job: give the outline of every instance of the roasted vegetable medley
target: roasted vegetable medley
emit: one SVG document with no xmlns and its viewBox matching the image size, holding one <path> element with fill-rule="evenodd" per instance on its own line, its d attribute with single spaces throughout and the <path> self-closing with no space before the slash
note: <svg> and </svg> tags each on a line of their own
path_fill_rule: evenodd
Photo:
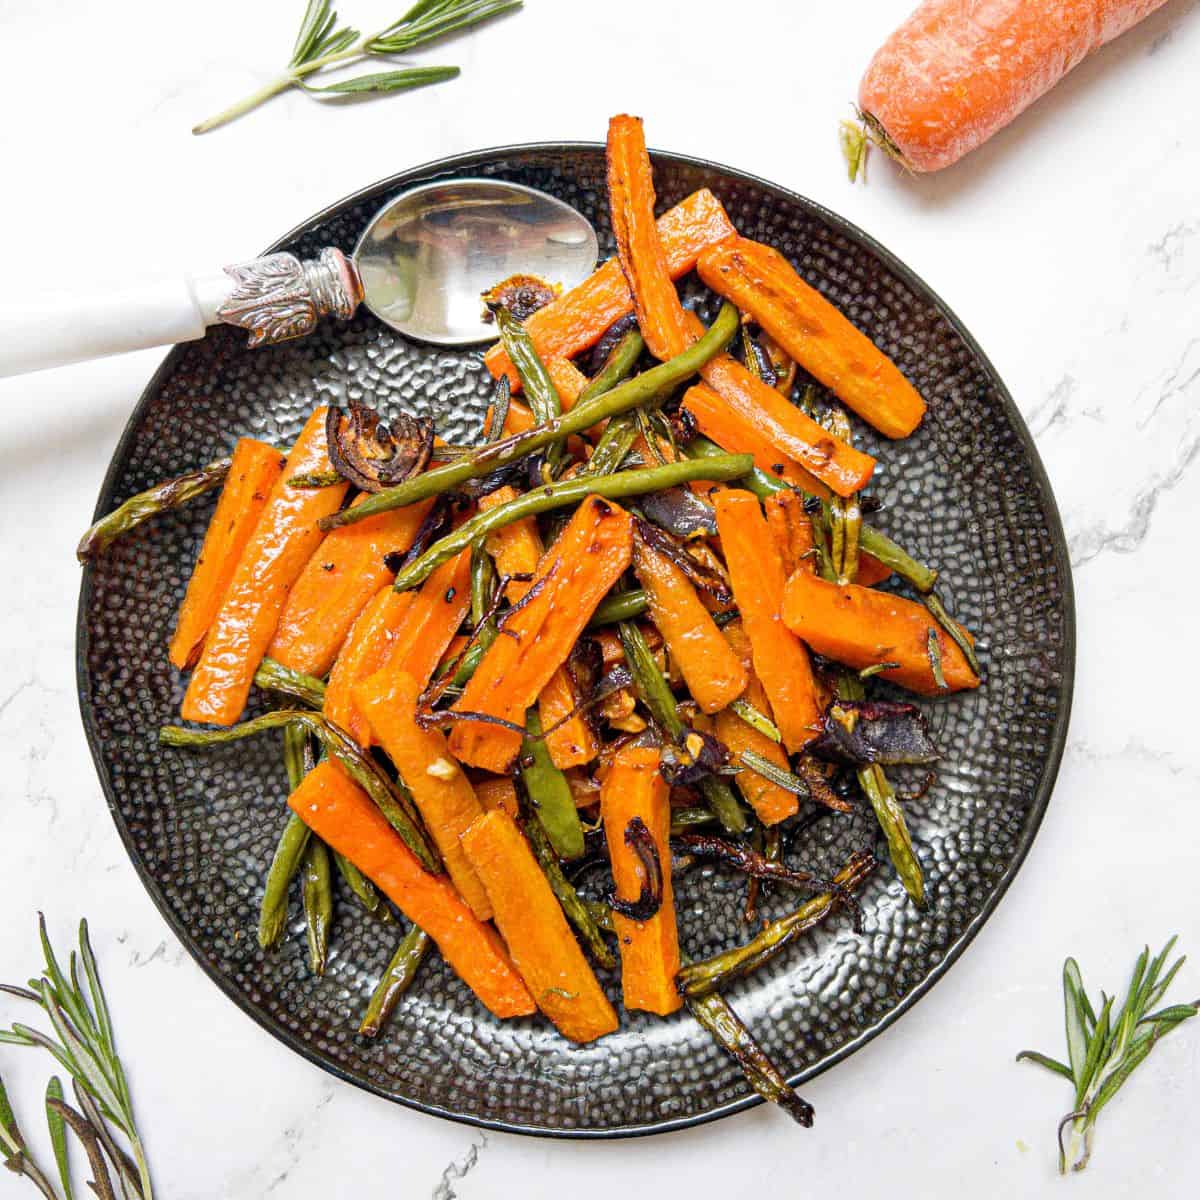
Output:
<svg viewBox="0 0 1200 1200">
<path fill-rule="evenodd" d="M 267 948 L 282 937 L 291 881 L 300 880 L 313 971 L 326 969 L 335 870 L 374 920 L 408 923 L 359 1029 L 375 1037 L 434 947 L 497 1019 L 544 1014 L 566 1038 L 585 1043 L 617 1030 L 621 1018 L 596 973 L 619 972 L 623 1008 L 669 1016 L 684 1005 L 738 1061 L 753 1087 L 807 1125 L 813 1116 L 729 1007 L 721 989 L 755 970 L 840 908 L 858 923 L 856 892 L 877 866 L 867 846 L 828 879 L 804 865 L 805 833 L 817 812 L 834 821 L 869 805 L 911 903 L 925 904 L 925 884 L 901 803 L 929 786 L 939 754 L 920 711 L 893 688 L 930 698 L 980 685 L 973 637 L 944 610 L 935 574 L 871 525 L 874 458 L 855 446 L 850 412 L 891 439 L 913 433 L 926 404 L 895 365 L 770 247 L 738 236 L 716 196 L 702 189 L 658 217 L 641 120 L 621 115 L 609 123 L 607 180 L 618 255 L 567 294 L 535 280 L 501 281 L 487 295 L 500 340 L 484 357 L 496 387 L 480 445 L 447 445 L 427 421 L 363 407 L 316 409 L 288 450 L 242 437 L 230 456 L 133 498 L 87 533 L 79 553 L 86 560 L 153 514 L 222 488 L 168 648 L 172 664 L 189 675 L 181 716 L 193 724 L 162 729 L 163 745 L 200 748 L 278 729 L 290 784 L 289 811 L 264 888 L 258 939 Z M 689 961 L 677 933 L 673 880 L 699 862 L 745 874 L 748 941 L 706 960 Z M 708 328 L 681 304 L 674 281 L 693 271 L 724 303 Z M 795 893 L 799 908 L 762 922 L 756 906 L 762 888 Z M 272 693 L 283 706 L 238 725 L 253 687 Z M 900 769 L 916 789 L 902 795 L 888 775 Z"/>
</svg>

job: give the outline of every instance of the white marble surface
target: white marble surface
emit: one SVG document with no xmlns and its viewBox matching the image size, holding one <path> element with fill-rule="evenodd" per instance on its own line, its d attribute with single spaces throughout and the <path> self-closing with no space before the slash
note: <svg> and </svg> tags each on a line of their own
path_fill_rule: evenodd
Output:
<svg viewBox="0 0 1200 1200">
<path fill-rule="evenodd" d="M 203 5 L 0 0 L 0 149 L 5 287 L 47 270 L 102 280 L 138 254 L 148 270 L 214 266 L 248 255 L 331 199 L 407 165 L 475 147 L 548 138 L 601 138 L 610 111 L 643 113 L 653 144 L 738 165 L 801 191 L 861 224 L 927 278 L 979 337 L 1030 422 L 1058 495 L 1075 561 L 1080 645 L 1074 721 L 1058 788 L 1031 856 L 999 910 L 946 980 L 884 1037 L 805 1089 L 819 1116 L 807 1134 L 766 1108 L 679 1135 L 615 1144 L 556 1143 L 483 1133 L 402 1110 L 333 1080 L 284 1049 L 227 1001 L 181 950 L 138 883 L 103 805 L 79 724 L 74 688 L 75 537 L 87 523 L 107 461 L 131 405 L 160 356 L 152 352 L 0 383 L 1 689 L 0 978 L 19 980 L 36 965 L 34 912 L 43 907 L 61 939 L 81 911 L 91 916 L 163 1197 L 430 1196 L 434 1199 L 624 1195 L 649 1182 L 728 1194 L 843 1192 L 861 1197 L 983 1195 L 1191 1196 L 1200 1164 L 1200 1026 L 1168 1040 L 1103 1121 L 1092 1168 L 1068 1183 L 1053 1177 L 1053 1125 L 1069 1098 L 1062 1083 L 1011 1060 L 1024 1044 L 1057 1051 L 1061 1037 L 1058 973 L 1064 954 L 1077 953 L 1095 985 L 1119 986 L 1139 945 L 1177 931 L 1200 954 L 1195 865 L 1200 847 L 1200 768 L 1191 713 L 1195 567 L 1200 438 L 1200 5 L 1177 0 L 1092 61 L 988 148 L 936 179 L 908 180 L 875 160 L 867 189 L 845 182 L 833 133 L 871 53 L 911 0 L 849 0 L 828 10 L 787 0 L 611 0 L 604 5 L 532 0 L 524 13 L 423 59 L 461 63 L 463 78 L 441 88 L 334 110 L 293 95 L 204 140 L 189 136 L 190 124 L 258 84 L 287 53 L 300 1 L 209 0 Z M 47 1064 L 3 1047 L 0 1066 L 28 1106 Z M 345 0 L 346 15 L 367 26 L 401 5 Z M 1187 966 L 1179 992 L 1200 992 L 1200 970 Z M 32 1194 L 5 1172 L 0 1197 Z"/>
</svg>

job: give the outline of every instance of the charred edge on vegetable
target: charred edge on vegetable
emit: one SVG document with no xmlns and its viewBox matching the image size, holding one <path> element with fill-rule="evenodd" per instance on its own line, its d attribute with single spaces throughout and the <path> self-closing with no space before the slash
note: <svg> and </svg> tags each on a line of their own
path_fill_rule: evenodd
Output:
<svg viewBox="0 0 1200 1200">
<path fill-rule="evenodd" d="M 504 308 L 516 319 L 523 322 L 530 316 L 556 299 L 561 293 L 561 284 L 553 284 L 535 275 L 517 273 L 498 283 L 482 294 L 483 306 L 483 320 L 487 323 L 494 322 L 496 308 Z"/>
<path fill-rule="evenodd" d="M 810 752 L 826 760 L 851 765 L 925 765 L 939 761 L 941 755 L 930 734 L 925 716 L 918 707 L 910 703 L 881 700 L 862 701 L 837 699 L 829 704 L 822 719 L 822 732 L 808 747 Z"/>
<path fill-rule="evenodd" d="M 376 492 L 395 485 L 424 469 L 432 454 L 434 430 L 432 421 L 400 412 L 390 426 L 382 422 L 378 414 L 368 407 L 352 400 L 346 410 L 330 405 L 326 420 L 326 438 L 329 457 L 335 469 L 363 491 Z"/>
<path fill-rule="evenodd" d="M 483 432 L 484 441 L 494 439 L 502 433 L 507 420 L 511 399 L 511 383 L 507 374 L 502 374 L 496 383 L 493 398 L 489 408 Z"/>
<path fill-rule="evenodd" d="M 388 570 L 395 574 L 418 558 L 436 538 L 441 536 L 448 526 L 451 519 L 450 508 L 444 497 L 439 497 L 419 526 L 412 543 L 407 551 L 394 551 L 384 555 L 384 563 Z"/>
<path fill-rule="evenodd" d="M 619 899 L 614 893 L 607 897 L 607 902 L 615 912 L 632 920 L 642 922 L 650 920 L 659 912 L 663 901 L 664 881 L 661 863 L 657 846 L 650 831 L 641 817 L 635 816 L 628 822 L 623 835 L 624 842 L 635 854 L 643 867 L 639 899 L 631 902 Z"/>
<path fill-rule="evenodd" d="M 686 539 L 715 536 L 717 532 L 715 510 L 688 487 L 677 487 L 646 495 L 639 505 L 648 520 L 672 535 Z"/>
<path fill-rule="evenodd" d="M 693 585 L 708 593 L 720 604 L 729 604 L 732 600 L 732 591 L 726 580 L 706 570 L 673 539 L 670 534 L 640 517 L 634 516 L 635 534 L 647 547 L 659 553 L 675 565 Z"/>
<path fill-rule="evenodd" d="M 593 348 L 587 361 L 585 375 L 592 376 L 599 374 L 603 369 L 616 346 L 628 332 L 639 328 L 635 314 L 630 313 L 616 321 L 601 337 Z"/>
</svg>

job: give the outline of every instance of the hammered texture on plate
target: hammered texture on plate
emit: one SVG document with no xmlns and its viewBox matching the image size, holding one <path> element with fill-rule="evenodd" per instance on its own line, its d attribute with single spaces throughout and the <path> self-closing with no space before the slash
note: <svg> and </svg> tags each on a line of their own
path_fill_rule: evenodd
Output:
<svg viewBox="0 0 1200 1200">
<path fill-rule="evenodd" d="M 928 881 L 930 909 L 915 911 L 886 862 L 864 893 L 861 937 L 840 917 L 731 992 L 731 1001 L 775 1060 L 796 1078 L 809 1078 L 872 1036 L 937 978 L 985 918 L 1021 861 L 1044 810 L 1062 748 L 1073 667 L 1071 587 L 1055 505 L 1027 434 L 994 371 L 944 307 L 913 275 L 848 224 L 795 195 L 714 165 L 656 154 L 656 182 L 662 207 L 705 185 L 717 192 L 742 234 L 771 243 L 893 358 L 930 404 L 927 419 L 911 440 L 889 444 L 855 421 L 861 444 L 880 457 L 873 491 L 885 506 L 872 520 L 941 573 L 948 606 L 976 633 L 988 680 L 980 690 L 926 707 L 947 755 L 933 790 L 905 808 Z M 286 816 L 286 779 L 276 736 L 203 752 L 159 748 L 156 730 L 177 717 L 185 681 L 167 662 L 165 645 L 214 501 L 211 496 L 141 527 L 85 572 L 80 604 L 79 683 L 84 720 L 106 794 L 136 867 L 178 935 L 217 983 L 267 1029 L 326 1069 L 403 1103 L 504 1128 L 571 1135 L 651 1132 L 718 1115 L 752 1102 L 741 1073 L 684 1012 L 669 1020 L 623 1013 L 621 1031 L 586 1048 L 569 1045 L 542 1019 L 497 1023 L 434 955 L 384 1034 L 373 1043 L 354 1035 L 362 1009 L 392 949 L 397 930 L 364 917 L 347 893 L 340 894 L 329 973 L 318 981 L 307 970 L 302 917 L 295 897 L 282 948 L 263 953 L 254 935 L 265 871 Z M 223 328 L 172 352 L 142 398 L 113 462 L 97 508 L 106 511 L 136 491 L 224 454 L 240 434 L 288 444 L 315 404 L 359 397 L 386 412 L 399 407 L 436 416 L 438 432 L 455 443 L 477 437 L 490 387 L 480 356 L 409 343 L 362 312 L 351 323 L 328 322 L 306 340 L 249 352 L 242 333 Z M 485 174 L 544 189 L 575 206 L 597 224 L 604 254 L 612 253 L 600 147 L 571 145 L 484 152 L 394 177 L 318 216 L 279 246 L 307 255 L 329 244 L 349 251 L 374 210 L 398 191 L 426 180 Z M 741 879 L 709 869 L 679 882 L 681 937 L 686 954 L 697 958 L 745 939 Z M 855 848 L 875 845 L 870 811 L 816 823 L 797 852 L 813 867 L 830 872 Z M 691 278 L 682 293 L 706 317 L 716 311 L 713 299 Z M 620 997 L 616 976 L 602 976 L 614 1000 Z M 768 901 L 768 914 L 788 907 L 781 895 Z"/>
</svg>

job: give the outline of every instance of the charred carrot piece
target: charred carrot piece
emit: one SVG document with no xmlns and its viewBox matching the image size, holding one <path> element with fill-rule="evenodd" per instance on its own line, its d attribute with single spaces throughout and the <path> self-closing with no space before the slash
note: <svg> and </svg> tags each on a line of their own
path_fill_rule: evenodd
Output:
<svg viewBox="0 0 1200 1200">
<path fill-rule="evenodd" d="M 484 812 L 502 810 L 515 820 L 519 815 L 519 802 L 515 785 L 512 779 L 507 777 L 489 776 L 475 782 L 475 791 Z"/>
<path fill-rule="evenodd" d="M 618 901 L 638 901 L 646 873 L 645 865 L 625 835 L 632 822 L 640 821 L 649 832 L 657 852 L 662 874 L 662 902 L 656 914 L 641 922 L 616 912 L 613 918 L 620 950 L 623 1002 L 626 1009 L 647 1011 L 666 1016 L 683 1004 L 674 980 L 681 965 L 671 873 L 669 787 L 659 772 L 659 751 L 650 748 L 626 747 L 617 754 L 601 788 L 601 809 Z"/>
<path fill-rule="evenodd" d="M 470 782 L 450 754 L 444 735 L 438 729 L 422 729 L 416 722 L 418 701 L 423 685 L 402 670 L 378 673 L 354 687 L 354 700 L 368 721 L 376 741 L 382 746 L 407 787 L 460 895 L 479 919 L 486 920 L 493 914 L 485 892 L 462 850 L 459 837 L 483 811 Z"/>
<path fill-rule="evenodd" d="M 466 549 L 436 568 L 417 592 L 415 602 L 407 610 L 394 638 L 381 670 L 385 672 L 403 672 L 414 677 L 423 688 L 428 684 L 438 664 L 464 619 L 470 606 L 470 550 Z"/>
<path fill-rule="evenodd" d="M 632 523 L 627 513 L 611 502 L 590 495 L 576 512 L 553 547 L 542 556 L 535 573 L 536 594 L 528 595 L 522 607 L 506 620 L 502 634 L 491 645 L 454 708 L 457 712 L 485 714 L 521 726 L 526 712 L 567 657 L 598 604 L 631 563 Z M 450 738 L 451 749 L 459 760 L 499 774 L 507 773 L 520 748 L 521 734 L 481 722 L 465 721 L 455 725 Z"/>
<path fill-rule="evenodd" d="M 715 735 L 730 751 L 735 763 L 744 750 L 757 753 L 784 771 L 790 771 L 789 760 L 780 745 L 751 725 L 730 708 L 716 714 L 714 728 Z M 753 770 L 744 769 L 734 779 L 737 788 L 764 825 L 775 825 L 798 812 L 798 797 Z M 729 644 L 747 669 L 749 677 L 744 699 L 765 716 L 774 720 L 769 698 L 752 668 L 752 647 L 740 620 L 729 623 L 723 632 Z"/>
<path fill-rule="evenodd" d="M 801 569 L 811 572 L 816 570 L 815 544 L 811 519 L 805 510 L 803 497 L 794 492 L 780 491 L 767 498 L 763 504 L 768 528 L 783 567 L 785 579 Z"/>
<path fill-rule="evenodd" d="M 500 1018 L 527 1015 L 535 1010 L 534 1003 L 499 936 L 472 913 L 447 876 L 428 874 L 367 795 L 328 759 L 310 772 L 289 799 L 289 806 L 322 841 L 349 860 L 396 904 L 408 919 L 431 935 L 445 959 L 490 1011 Z"/>
<path fill-rule="evenodd" d="M 925 0 L 884 44 L 871 61 L 859 88 L 859 105 L 873 133 L 913 171 L 933 171 L 949 165 L 991 137 L 1057 83 L 1089 54 L 1129 29 L 1162 5 L 1166 0 L 1002 0 L 981 10 L 960 0 Z"/>
<path fill-rule="evenodd" d="M 916 430 L 926 410 L 925 402 L 895 364 L 823 296 L 800 277 L 785 257 L 769 246 L 740 237 L 705 252 L 697 265 L 703 282 L 753 316 L 786 352 L 867 422 L 890 438 L 904 438 Z"/>
<path fill-rule="evenodd" d="M 673 661 L 678 666 L 693 698 L 706 713 L 715 713 L 742 695 L 747 683 L 747 672 L 715 623 L 712 616 L 681 569 L 640 538 L 635 538 L 633 557 L 634 570 L 647 595 L 651 617 L 662 636 Z"/>
<path fill-rule="evenodd" d="M 524 323 L 543 362 L 556 358 L 571 358 L 596 343 L 611 325 L 634 310 L 632 296 L 617 258 L 607 261 L 583 283 L 530 316 Z M 677 279 L 693 269 L 701 251 L 736 232 L 718 199 L 707 189 L 701 189 L 662 215 L 658 221 L 658 231 L 672 277 Z M 520 387 L 516 372 L 499 343 L 486 352 L 485 363 L 494 378 L 506 373 L 515 389 Z"/>
<path fill-rule="evenodd" d="M 180 610 L 174 635 L 169 646 L 169 659 L 180 671 L 189 668 L 198 659 L 205 636 L 221 605 L 238 563 L 287 459 L 275 448 L 250 438 L 242 438 L 237 443 L 221 494 L 209 525 Z"/>
<path fill-rule="evenodd" d="M 562 770 L 589 762 L 596 757 L 599 747 L 594 733 L 585 716 L 576 712 L 580 699 L 568 671 L 560 665 L 543 689 L 539 699 L 539 713 L 542 728 L 551 731 L 545 739 L 554 765 Z M 501 576 L 531 576 L 544 552 L 535 518 L 525 518 L 488 535 L 485 545 Z M 482 498 L 478 505 L 482 511 L 509 502 L 517 497 L 516 489 L 506 486 Z M 506 586 L 506 597 L 514 603 L 519 602 L 533 585 L 531 580 L 512 579 Z"/>
<path fill-rule="evenodd" d="M 757 468 L 782 479 L 809 494 L 828 499 L 834 492 L 774 444 L 754 422 L 726 402 L 706 384 L 695 384 L 685 393 L 682 406 L 695 418 L 697 428 L 705 436 L 730 453 L 752 453 Z"/>
<path fill-rule="evenodd" d="M 666 254 L 654 218 L 655 196 L 642 119 L 624 114 L 610 118 L 606 151 L 607 175 L 611 219 L 621 265 L 632 296 L 640 330 L 650 352 L 662 362 L 684 351 L 691 341 Z"/>
<path fill-rule="evenodd" d="M 292 589 L 267 655 L 289 668 L 320 677 L 327 674 L 355 619 L 376 592 L 395 577 L 385 562 L 387 556 L 407 552 L 431 508 L 433 500 L 380 514 L 330 532 L 306 565 Z"/>
<path fill-rule="evenodd" d="M 727 488 L 714 495 L 718 527 L 735 598 L 752 649 L 753 667 L 769 698 L 776 723 L 788 751 L 797 752 L 817 734 L 821 714 L 811 664 L 804 645 L 780 620 L 785 581 L 782 563 L 757 500 L 751 493 Z"/>
<path fill-rule="evenodd" d="M 464 834 L 461 842 L 471 863 L 488 892 L 496 922 L 534 1001 L 565 1037 L 582 1044 L 617 1030 L 618 1018 L 588 964 L 533 853 L 512 817 L 499 810 L 483 814 Z"/>
<path fill-rule="evenodd" d="M 317 521 L 339 510 L 348 485 L 311 489 L 288 487 L 288 480 L 297 475 L 332 471 L 325 440 L 326 408 L 320 407 L 313 412 L 292 449 L 283 473 L 276 481 L 253 532 L 242 553 L 190 681 L 181 710 L 184 719 L 225 726 L 234 725 L 245 706 L 254 675 L 272 639 L 291 588 L 324 536 Z"/>
<path fill-rule="evenodd" d="M 881 676 L 910 690 L 926 696 L 978 687 L 979 681 L 958 646 L 949 638 L 924 606 L 896 595 L 853 584 L 840 586 L 801 572 L 787 581 L 782 612 L 784 624 L 816 652 L 859 670 L 879 663 L 892 662 L 898 666 L 881 672 Z M 938 680 L 939 671 L 945 682 L 944 688 Z"/>
<path fill-rule="evenodd" d="M 370 728 L 353 697 L 353 686 L 380 669 L 387 660 L 409 609 L 416 599 L 415 592 L 397 593 L 386 583 L 371 600 L 355 622 L 335 662 L 327 684 L 323 709 L 324 715 L 349 733 L 360 746 L 370 746 Z"/>
</svg>

